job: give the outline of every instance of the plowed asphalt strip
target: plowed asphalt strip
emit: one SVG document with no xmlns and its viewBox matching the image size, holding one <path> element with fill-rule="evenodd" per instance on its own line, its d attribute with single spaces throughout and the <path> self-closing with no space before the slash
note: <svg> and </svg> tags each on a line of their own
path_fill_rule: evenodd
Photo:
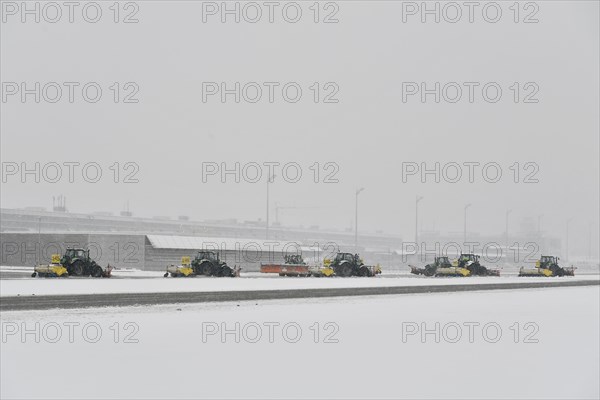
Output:
<svg viewBox="0 0 600 400">
<path fill-rule="evenodd" d="M 509 283 L 413 286 L 315 289 L 238 291 L 204 292 L 128 293 L 103 294 L 26 296 L 0 297 L 0 311 L 60 309 L 119 306 L 158 305 L 163 304 L 217 302 L 258 300 L 356 296 L 432 293 L 472 291 L 520 289 L 584 286 L 593 286 L 600 285 L 600 280 L 592 281 L 560 281 Z"/>
</svg>

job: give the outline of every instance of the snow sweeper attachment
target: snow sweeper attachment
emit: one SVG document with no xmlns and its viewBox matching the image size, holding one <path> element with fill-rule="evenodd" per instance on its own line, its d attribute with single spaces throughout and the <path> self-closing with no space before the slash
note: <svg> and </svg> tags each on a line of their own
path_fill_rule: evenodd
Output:
<svg viewBox="0 0 600 400">
<path fill-rule="evenodd" d="M 331 266 L 332 261 L 329 259 L 324 259 L 323 264 L 322 266 L 318 265 L 309 267 L 310 275 L 316 277 L 331 277 L 335 274 L 333 269 Z"/>
<path fill-rule="evenodd" d="M 90 250 L 75 248 L 68 248 L 62 257 L 58 254 L 52 254 L 50 264 L 43 264 L 35 266 L 32 276 L 49 277 L 83 276 L 102 277 L 110 277 L 113 268 L 109 264 L 105 270 L 93 260 L 91 259 L 89 254 Z"/>
<path fill-rule="evenodd" d="M 466 277 L 471 275 L 471 271 L 466 268 L 453 265 L 446 256 L 440 256 L 435 258 L 434 262 L 425 266 L 424 268 L 420 268 L 410 265 L 409 266 L 411 269 L 411 273 L 417 275 L 422 275 L 430 277 L 433 276 L 453 276 Z"/>
<path fill-rule="evenodd" d="M 174 277 L 190 277 L 195 275 L 193 270 L 191 266 L 191 258 L 188 256 L 183 256 L 181 259 L 181 265 L 177 266 L 178 265 L 171 265 L 167 266 L 166 271 L 164 275 L 165 278 L 169 276 Z"/>
<path fill-rule="evenodd" d="M 536 266 L 533 268 L 529 268 L 521 267 L 519 273 L 519 277 L 551 277 L 574 276 L 575 267 L 565 268 L 559 266 L 558 263 L 559 258 L 554 256 L 546 256 L 542 255 L 540 259 L 536 262 Z"/>
<path fill-rule="evenodd" d="M 41 277 L 68 277 L 68 272 L 66 268 L 60 263 L 60 254 L 52 254 L 50 264 L 42 264 L 34 266 L 34 271 L 31 276 L 34 277 L 38 276 Z"/>
</svg>

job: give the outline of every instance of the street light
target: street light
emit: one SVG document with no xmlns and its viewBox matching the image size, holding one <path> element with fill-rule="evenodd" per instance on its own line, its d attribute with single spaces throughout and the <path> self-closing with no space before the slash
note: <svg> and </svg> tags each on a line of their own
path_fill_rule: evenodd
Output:
<svg viewBox="0 0 600 400">
<path fill-rule="evenodd" d="M 593 223 L 591 222 L 589 222 L 589 227 L 588 246 L 588 258 L 591 262 L 592 258 L 592 231 Z"/>
<path fill-rule="evenodd" d="M 41 263 L 41 225 L 42 217 L 38 217 L 38 245 L 39 247 L 37 257 L 38 263 Z"/>
<path fill-rule="evenodd" d="M 467 204 L 466 204 L 464 208 L 464 227 L 463 244 L 466 244 L 467 238 L 467 210 L 471 205 L 471 203 Z"/>
<path fill-rule="evenodd" d="M 506 211 L 505 224 L 505 240 L 507 248 L 509 247 L 509 216 L 512 211 L 513 210 L 509 209 Z"/>
<path fill-rule="evenodd" d="M 268 241 L 269 237 L 269 184 L 272 183 L 276 175 L 274 174 L 268 176 L 267 183 L 266 204 L 266 238 Z"/>
<path fill-rule="evenodd" d="M 418 245 L 418 206 L 419 202 L 423 199 L 423 196 L 416 195 L 415 214 L 415 244 Z"/>
<path fill-rule="evenodd" d="M 365 189 L 361 188 L 356 190 L 355 197 L 355 252 L 357 252 L 358 240 L 358 197 L 360 193 Z"/>
</svg>

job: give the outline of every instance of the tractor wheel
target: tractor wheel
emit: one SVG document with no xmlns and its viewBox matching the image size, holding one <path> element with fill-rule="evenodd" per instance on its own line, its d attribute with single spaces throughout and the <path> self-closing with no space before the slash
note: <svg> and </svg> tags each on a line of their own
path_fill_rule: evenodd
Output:
<svg viewBox="0 0 600 400">
<path fill-rule="evenodd" d="M 232 275 L 232 269 L 229 267 L 225 265 L 220 268 L 219 275 L 221 277 L 231 277 Z"/>
<path fill-rule="evenodd" d="M 72 264 L 70 269 L 69 272 L 70 275 L 78 276 L 82 276 L 84 271 L 84 267 L 82 262 L 81 261 L 77 261 Z"/>
<path fill-rule="evenodd" d="M 169 273 L 167 272 L 163 275 L 166 279 L 168 277 Z"/>
<path fill-rule="evenodd" d="M 487 271 L 485 268 L 478 264 L 473 263 L 467 268 L 471 273 L 472 277 L 474 275 L 479 276 L 483 276 L 487 275 Z"/>
<path fill-rule="evenodd" d="M 103 271 L 101 267 L 99 265 L 95 264 L 94 264 L 91 269 L 91 273 L 92 277 L 97 277 L 95 278 L 102 277 L 103 273 Z"/>
<path fill-rule="evenodd" d="M 203 275 L 210 276 L 214 275 L 213 274 L 213 267 L 211 263 L 207 262 L 204 262 L 200 267 Z"/>
<path fill-rule="evenodd" d="M 339 266 L 339 270 L 340 274 L 339 275 L 343 277 L 350 277 L 352 274 L 352 267 L 348 264 L 347 263 Z"/>
<path fill-rule="evenodd" d="M 436 268 L 430 265 L 426 265 L 424 269 L 424 273 L 423 274 L 428 277 L 434 276 L 436 271 Z"/>
<path fill-rule="evenodd" d="M 31 277 L 35 278 L 37 274 L 37 272 L 33 272 L 31 275 Z"/>
<path fill-rule="evenodd" d="M 369 277 L 369 269 L 365 266 L 361 266 L 359 269 L 358 274 L 359 276 L 364 277 Z"/>
</svg>

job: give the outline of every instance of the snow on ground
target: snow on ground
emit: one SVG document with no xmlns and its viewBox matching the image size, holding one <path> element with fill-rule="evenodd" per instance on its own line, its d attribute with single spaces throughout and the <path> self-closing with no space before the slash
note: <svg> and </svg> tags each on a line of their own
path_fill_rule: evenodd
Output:
<svg viewBox="0 0 600 400">
<path fill-rule="evenodd" d="M 0 375 L 2 398 L 240 398 L 511 398 L 599 398 L 600 355 L 599 343 L 600 287 L 580 287 L 481 292 L 247 302 L 51 311 L 3 312 L 0 318 L 3 334 Z M 408 331 L 430 329 L 424 338 L 417 332 L 409 336 Z M 436 322 L 440 324 L 438 344 L 435 337 Z M 34 342 L 37 322 L 40 342 Z M 74 327 L 71 344 L 68 326 Z M 33 332 L 21 337 L 25 328 Z M 224 329 L 231 331 L 222 338 Z"/>
<path fill-rule="evenodd" d="M 564 281 L 585 280 L 599 280 L 599 275 L 581 275 L 573 277 L 551 278 L 520 278 L 516 276 L 456 278 L 455 277 L 435 278 L 403 274 L 388 274 L 371 278 L 354 277 L 350 278 L 280 277 L 274 274 L 246 273 L 240 278 L 220 278 L 199 276 L 188 278 L 162 278 L 162 272 L 142 271 L 120 271 L 114 276 L 125 279 L 79 278 L 36 278 L 26 277 L 19 279 L 0 279 L 0 296 L 48 295 L 71 294 L 181 292 L 204 291 L 284 290 L 323 288 L 373 287 L 470 284 L 476 283 Z"/>
</svg>

